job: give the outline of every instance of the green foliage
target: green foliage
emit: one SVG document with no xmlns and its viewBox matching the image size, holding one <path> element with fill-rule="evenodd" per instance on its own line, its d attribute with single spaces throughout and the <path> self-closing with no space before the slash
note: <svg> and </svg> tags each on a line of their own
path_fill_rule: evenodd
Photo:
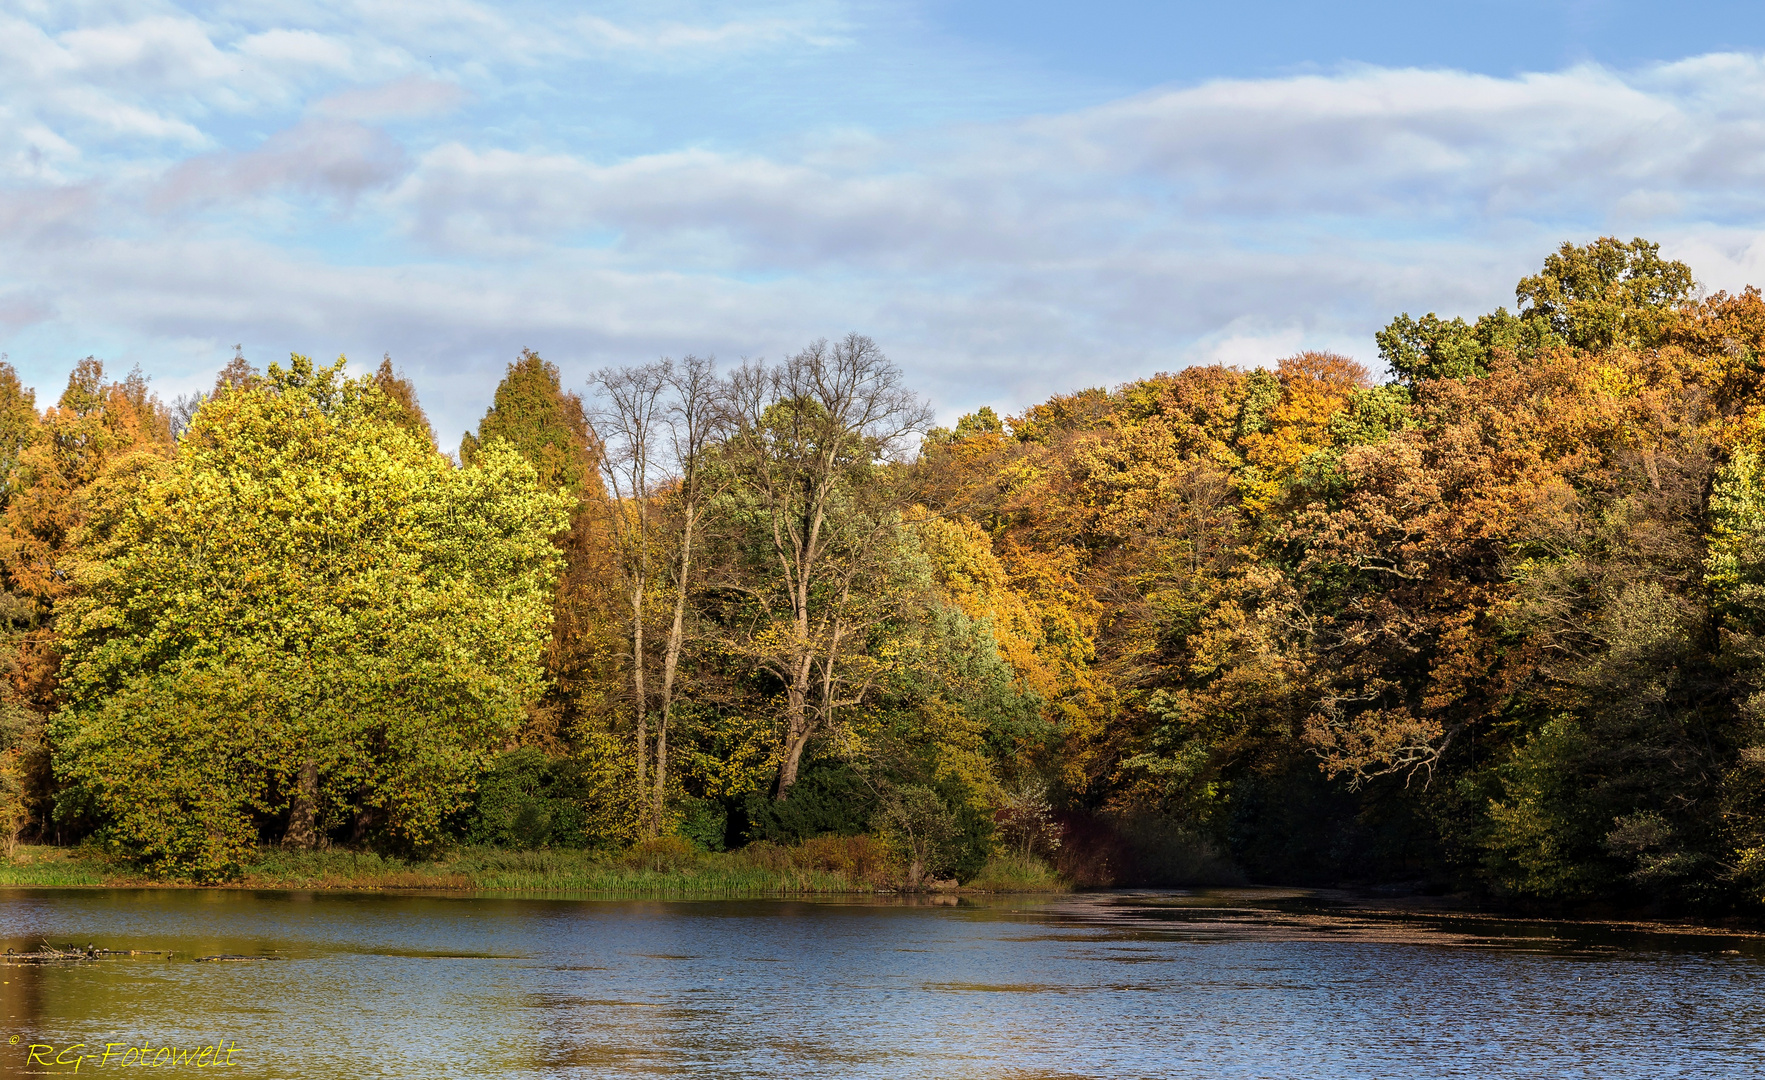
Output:
<svg viewBox="0 0 1765 1080">
<path fill-rule="evenodd" d="M 702 851 L 720 852 L 726 850 L 729 820 L 728 808 L 720 802 L 707 799 L 694 799 L 689 797 L 680 801 L 681 817 L 675 829 L 675 833 Z"/>
<path fill-rule="evenodd" d="M 1603 237 L 1583 247 L 1565 242 L 1558 251 L 1547 257 L 1541 273 L 1524 278 L 1515 289 L 1522 316 L 1537 316 L 1547 321 L 1553 334 L 1574 347 L 1597 351 L 1616 345 L 1644 349 L 1662 343 L 1673 321 L 1675 307 L 1690 295 L 1694 282 L 1690 268 L 1682 262 L 1661 259 L 1659 245 L 1637 238 L 1626 244 L 1612 237 Z"/>
<path fill-rule="evenodd" d="M 1546 724 L 1501 770 L 1504 795 L 1489 806 L 1489 828 L 1485 840 L 1488 873 L 1497 885 L 1513 893 L 1552 899 L 1588 897 L 1613 878 L 1611 868 L 1589 860 L 1599 855 L 1598 842 L 1611 823 L 1583 795 L 1584 770 L 1595 750 L 1588 736 L 1571 717 L 1557 717 Z"/>
<path fill-rule="evenodd" d="M 1267 432 L 1269 425 L 1269 413 L 1280 401 L 1283 395 L 1281 383 L 1275 374 L 1260 368 L 1248 372 L 1244 378 L 1243 398 L 1238 416 L 1237 437 Z"/>
<path fill-rule="evenodd" d="M 1429 379 L 1477 377 L 1487 372 L 1488 345 L 1462 317 L 1444 321 L 1432 312 L 1417 320 L 1406 312 L 1400 315 L 1375 335 L 1380 356 L 1399 380 L 1410 385 Z"/>
<path fill-rule="evenodd" d="M 947 781 L 933 785 L 908 783 L 883 787 L 876 816 L 880 836 L 895 846 L 907 866 L 908 884 L 950 877 L 962 882 L 972 879 L 993 855 L 993 820 L 974 800 L 973 793 L 958 781 Z"/>
<path fill-rule="evenodd" d="M 1066 892 L 1071 886 L 1059 877 L 1052 867 L 1038 857 L 1006 852 L 989 859 L 973 877 L 965 883 L 969 888 L 984 892 L 1026 893 L 1041 892 Z"/>
<path fill-rule="evenodd" d="M 954 432 L 954 437 L 958 439 L 968 438 L 978 434 L 1004 434 L 1004 424 L 991 407 L 983 406 L 974 413 L 967 414 L 960 418 Z"/>
<path fill-rule="evenodd" d="M 1354 391 L 1350 396 L 1348 407 L 1330 416 L 1329 427 L 1333 443 L 1339 447 L 1366 446 L 1382 442 L 1394 433 L 1414 426 L 1412 392 L 1399 382 Z"/>
<path fill-rule="evenodd" d="M 397 420 L 397 412 L 375 385 L 295 356 L 289 369 L 273 365 L 262 383 L 212 399 L 200 409 L 172 459 L 117 474 L 100 491 L 87 532 L 88 556 L 79 570 L 83 594 L 64 606 L 66 706 L 53 721 L 57 774 L 69 787 L 67 803 L 90 806 L 124 848 L 162 869 L 212 879 L 229 873 L 266 818 L 285 812 L 302 766 L 317 766 L 319 820 L 325 829 L 345 826 L 394 847 L 423 851 L 440 841 L 442 820 L 462 805 L 495 746 L 517 728 L 540 688 L 558 555 L 550 537 L 565 527 L 568 501 L 539 490 L 531 466 L 500 440 L 484 446 L 470 469 L 455 469 Z M 190 830 L 170 828 L 181 812 L 194 815 Z"/>
<path fill-rule="evenodd" d="M 494 403 L 481 421 L 477 433 L 464 435 L 460 448 L 461 462 L 472 466 L 485 446 L 494 440 L 504 440 L 533 465 L 543 489 L 579 498 L 598 483 L 590 451 L 589 427 L 579 394 L 562 390 L 557 367 L 527 348 L 509 368 L 495 391 Z"/>
<path fill-rule="evenodd" d="M 870 783 L 848 764 L 819 760 L 803 767 L 786 800 L 776 800 L 764 792 L 749 793 L 744 804 L 748 824 L 747 839 L 789 844 L 824 834 L 856 835 L 867 830 L 877 805 L 877 797 Z"/>
<path fill-rule="evenodd" d="M 466 842 L 522 850 L 546 847 L 589 847 L 584 806 L 592 792 L 582 762 L 570 758 L 550 759 L 537 748 L 523 748 L 498 756 L 478 782 L 474 804 L 463 831 Z"/>
<path fill-rule="evenodd" d="M 1752 449 L 1740 448 L 1717 473 L 1709 500 L 1710 534 L 1705 576 L 1719 607 L 1734 630 L 1750 633 L 1765 631 L 1765 461 Z"/>
<path fill-rule="evenodd" d="M 287 707 L 281 680 L 232 666 L 139 675 L 96 699 L 78 717 L 64 712 L 53 725 L 58 773 L 64 784 L 56 813 L 87 812 L 105 822 L 99 836 L 108 849 L 131 856 L 156 873 L 214 882 L 237 876 L 258 838 L 257 818 L 274 810 L 274 774 L 262 764 L 280 748 L 261 726 L 263 717 Z"/>
</svg>

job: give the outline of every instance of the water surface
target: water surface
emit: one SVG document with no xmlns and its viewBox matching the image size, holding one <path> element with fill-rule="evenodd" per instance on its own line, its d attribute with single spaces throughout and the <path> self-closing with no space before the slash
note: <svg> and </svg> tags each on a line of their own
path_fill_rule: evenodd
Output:
<svg viewBox="0 0 1765 1080">
<path fill-rule="evenodd" d="M 26 1063 L 29 1046 L 86 1044 L 81 1075 L 149 1075 L 118 1067 L 126 1047 L 235 1047 L 222 1075 L 265 1077 L 1320 1077 L 1745 1077 L 1765 1074 L 1765 940 L 1744 934 L 1375 912 L 1293 892 L 1119 893 L 981 901 L 628 901 L 416 895 L 153 890 L 0 890 L 0 939 L 21 952 L 45 941 L 174 952 L 69 966 L 0 968 L 3 1023 L 0 1075 L 71 1074 L 74 1067 Z M 193 962 L 215 952 L 279 957 L 256 963 Z M 163 1063 L 160 1074 L 213 1075 Z"/>
</svg>

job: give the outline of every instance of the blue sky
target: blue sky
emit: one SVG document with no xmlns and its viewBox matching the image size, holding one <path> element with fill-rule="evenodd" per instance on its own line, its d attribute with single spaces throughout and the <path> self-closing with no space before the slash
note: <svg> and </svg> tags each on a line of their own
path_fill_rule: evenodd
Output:
<svg viewBox="0 0 1765 1080">
<path fill-rule="evenodd" d="M 1472 314 L 1512 300 L 1512 285 L 1561 240 L 1644 234 L 1687 261 L 1711 290 L 1765 280 L 1765 18 L 1745 5 L 1578 2 L 1403 4 L 1020 2 L 480 3 L 468 0 L 166 4 L 142 0 L 0 0 L 0 349 L 52 402 L 73 360 L 94 353 L 121 370 L 138 363 L 166 396 L 207 385 L 236 342 L 259 364 L 298 351 L 372 366 L 386 352 L 413 377 L 447 447 L 477 420 L 506 361 L 531 345 L 580 386 L 597 366 L 688 353 L 778 358 L 814 338 L 856 330 L 873 335 L 948 418 L 984 403 L 1012 411 L 1051 393 L 1211 361 L 1263 364 L 1302 348 L 1332 348 L 1373 362 L 1372 333 L 1398 310 Z"/>
</svg>

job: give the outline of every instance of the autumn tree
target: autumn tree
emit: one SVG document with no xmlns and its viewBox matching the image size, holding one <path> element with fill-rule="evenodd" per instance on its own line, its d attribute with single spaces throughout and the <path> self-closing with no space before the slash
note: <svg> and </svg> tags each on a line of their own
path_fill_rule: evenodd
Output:
<svg viewBox="0 0 1765 1080">
<path fill-rule="evenodd" d="M 551 690 L 523 737 L 553 754 L 563 753 L 574 732 L 595 726 L 610 694 L 617 692 L 618 619 L 612 582 L 618 569 L 610 556 L 597 454 L 581 395 L 563 388 L 557 367 L 529 349 L 508 365 L 477 431 L 463 436 L 459 451 L 462 462 L 470 464 L 490 441 L 505 441 L 535 468 L 542 486 L 571 500 L 570 530 L 556 538 L 565 560 L 555 599 L 552 640 L 546 661 Z"/>
<path fill-rule="evenodd" d="M 0 562 L 8 591 L 28 606 L 28 632 L 21 638 L 13 681 L 34 709 L 46 713 L 55 706 L 59 655 L 55 625 L 55 605 L 70 593 L 77 536 L 85 519 L 89 492 L 107 471 L 140 454 L 161 458 L 171 452 L 172 440 L 168 411 L 149 389 L 147 380 L 137 369 L 119 382 L 108 381 L 102 362 L 90 357 L 77 363 L 56 406 L 44 411 L 36 434 L 22 444 L 13 476 L 13 490 L 0 521 Z"/>
<path fill-rule="evenodd" d="M 890 465 L 906 450 L 905 438 L 929 426 L 930 409 L 902 384 L 900 373 L 870 338 L 852 334 L 833 344 L 820 340 L 779 365 L 747 364 L 730 376 L 731 430 L 720 450 L 734 481 L 735 512 L 748 520 L 756 542 L 755 580 L 725 582 L 726 588 L 754 606 L 755 620 L 739 640 L 740 651 L 779 680 L 784 692 L 784 745 L 775 790 L 778 799 L 787 797 L 809 740 L 833 720 L 835 709 L 861 699 L 869 680 L 847 667 L 866 623 L 861 593 L 893 531 L 906 494 L 891 486 Z"/>
<path fill-rule="evenodd" d="M 669 736 L 679 695 L 680 665 L 687 640 L 689 609 L 694 591 L 706 514 L 732 480 L 712 459 L 717 441 L 729 427 L 726 386 L 716 374 L 713 360 L 689 355 L 666 373 L 670 398 L 665 419 L 668 458 L 671 468 L 663 534 L 672 604 L 663 647 L 652 805 L 654 819 L 660 822 L 669 788 Z"/>
<path fill-rule="evenodd" d="M 504 441 L 480 446 L 471 467 L 457 470 L 401 422 L 402 410 L 369 379 L 351 379 L 296 355 L 288 368 L 272 365 L 262 381 L 206 402 L 172 458 L 141 458 L 101 480 L 79 535 L 78 595 L 63 605 L 68 703 L 51 726 L 64 812 L 91 815 L 114 844 L 157 870 L 212 880 L 234 873 L 257 834 L 281 821 L 291 843 L 308 847 L 340 827 L 357 839 L 415 852 L 433 848 L 488 759 L 519 726 L 541 688 L 558 555 L 551 538 L 566 527 L 570 501 L 542 489 L 532 467 Z"/>
<path fill-rule="evenodd" d="M 436 436 L 418 400 L 415 387 L 402 371 L 395 371 L 389 353 L 384 356 L 373 377 L 375 384 L 388 401 L 395 407 L 396 423 L 433 445 L 437 445 Z"/>
</svg>

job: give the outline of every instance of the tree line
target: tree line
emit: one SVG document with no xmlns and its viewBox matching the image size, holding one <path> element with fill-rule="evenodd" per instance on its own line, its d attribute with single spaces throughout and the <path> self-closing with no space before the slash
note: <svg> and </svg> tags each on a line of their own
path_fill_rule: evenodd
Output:
<svg viewBox="0 0 1765 1080">
<path fill-rule="evenodd" d="M 163 872 L 224 879 L 260 844 L 358 845 L 422 855 L 453 843 L 620 848 L 664 836 L 714 850 L 835 833 L 882 837 L 915 879 L 971 875 L 997 851 L 1052 860 L 1077 881 L 1175 880 L 1211 874 L 1290 882 L 1396 882 L 1538 904 L 1744 910 L 1765 894 L 1765 390 L 1765 298 L 1704 292 L 1652 243 L 1607 238 L 1554 251 L 1506 307 L 1472 320 L 1401 314 L 1376 336 L 1385 381 L 1346 357 L 1308 351 L 1250 371 L 1209 365 L 1055 397 L 1008 419 L 983 408 L 944 430 L 873 341 L 855 335 L 725 371 L 698 357 L 601 370 L 578 389 L 532 351 L 514 360 L 456 461 L 440 451 L 411 384 L 387 362 L 362 379 L 299 357 L 261 372 L 237 356 L 207 393 L 163 405 L 137 373 L 113 382 L 96 360 L 81 361 L 56 405 L 40 411 L 11 368 L 0 369 L 0 579 L 9 659 L 0 718 L 5 835 L 97 842 Z"/>
</svg>

